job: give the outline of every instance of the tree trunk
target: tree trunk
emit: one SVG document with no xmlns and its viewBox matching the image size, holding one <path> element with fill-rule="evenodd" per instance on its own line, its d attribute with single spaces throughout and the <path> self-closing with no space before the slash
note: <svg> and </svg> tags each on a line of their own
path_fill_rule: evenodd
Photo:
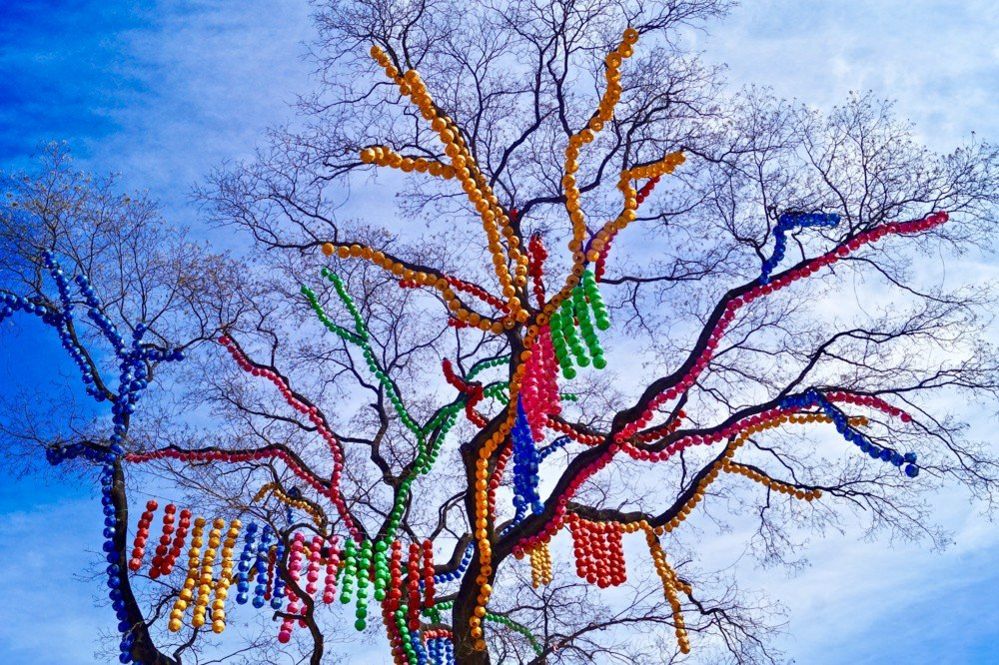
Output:
<svg viewBox="0 0 999 665">
<path fill-rule="evenodd" d="M 131 652 L 136 662 L 145 665 L 178 665 L 179 661 L 165 655 L 158 650 L 151 637 L 141 609 L 132 591 L 127 572 L 128 556 L 127 530 L 128 520 L 128 505 L 121 462 L 118 460 L 114 462 L 114 474 L 111 492 L 112 504 L 115 510 L 116 527 L 113 539 L 114 549 L 118 556 L 117 563 L 121 570 L 119 587 L 128 617 L 127 622 L 133 626 L 135 641 Z"/>
</svg>

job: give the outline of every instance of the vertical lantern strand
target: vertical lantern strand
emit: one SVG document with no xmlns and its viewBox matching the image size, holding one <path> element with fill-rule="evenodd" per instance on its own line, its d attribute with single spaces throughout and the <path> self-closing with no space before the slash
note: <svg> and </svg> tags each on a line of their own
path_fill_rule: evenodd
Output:
<svg viewBox="0 0 999 665">
<path fill-rule="evenodd" d="M 529 509 L 536 514 L 541 513 L 543 509 L 537 489 L 539 480 L 538 471 L 538 455 L 522 401 L 518 398 L 517 409 L 517 419 L 511 432 L 514 466 L 514 495 L 513 500 L 517 515 L 515 519 L 520 521 Z"/>
</svg>

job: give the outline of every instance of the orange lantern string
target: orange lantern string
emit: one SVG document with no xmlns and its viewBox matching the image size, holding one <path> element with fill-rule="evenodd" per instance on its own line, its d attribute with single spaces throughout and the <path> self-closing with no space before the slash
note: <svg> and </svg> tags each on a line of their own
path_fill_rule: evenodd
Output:
<svg viewBox="0 0 999 665">
<path fill-rule="evenodd" d="M 441 115 L 417 72 L 411 69 L 401 77 L 387 55 L 377 46 L 371 46 L 371 56 L 386 70 L 386 75 L 397 83 L 401 94 L 408 96 L 430 123 L 433 130 L 438 133 L 455 174 L 470 201 L 481 215 L 490 251 L 493 257 L 497 275 L 511 312 L 520 321 L 526 321 L 526 313 L 522 310 L 516 289 L 526 284 L 527 260 L 519 248 L 519 241 L 506 214 L 468 149 L 457 125 L 446 116 Z M 378 163 L 385 158 L 401 166 L 405 163 L 399 155 L 378 153 L 378 148 L 366 148 L 359 154 L 364 163 Z M 510 258 L 516 264 L 516 274 L 512 279 L 500 235 L 505 239 Z"/>
</svg>

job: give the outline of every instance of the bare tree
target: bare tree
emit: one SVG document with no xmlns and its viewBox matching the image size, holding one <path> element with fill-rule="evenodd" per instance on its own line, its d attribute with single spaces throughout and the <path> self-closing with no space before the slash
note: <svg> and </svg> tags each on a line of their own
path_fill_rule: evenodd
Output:
<svg viewBox="0 0 999 665">
<path fill-rule="evenodd" d="M 20 461 L 7 467 L 13 473 L 24 470 L 43 448 L 53 464 L 77 458 L 76 471 L 103 467 L 107 543 L 99 577 L 106 581 L 129 652 L 140 654 L 142 662 L 173 663 L 180 659 L 160 654 L 148 629 L 158 614 L 146 608 L 162 595 L 162 589 L 135 589 L 125 572 L 128 556 L 128 492 L 121 459 L 125 446 L 154 445 L 149 439 L 167 419 L 175 432 L 178 423 L 170 403 L 147 395 L 148 386 L 177 380 L 167 367 L 202 342 L 215 338 L 219 322 L 232 315 L 228 292 L 232 276 L 229 263 L 188 240 L 183 230 L 167 224 L 147 196 L 122 194 L 115 176 L 95 176 L 76 169 L 64 145 L 51 143 L 41 152 L 38 173 L 3 173 L 4 198 L 0 210 L 0 319 L 35 318 L 54 332 L 66 352 L 68 364 L 39 355 L 36 348 L 26 350 L 42 374 L 49 373 L 53 381 L 27 386 L 14 386 L 6 396 L 0 428 L 8 455 Z"/>
<path fill-rule="evenodd" d="M 702 1 L 446 3 L 354 0 L 317 5 L 319 90 L 301 101 L 301 122 L 273 133 L 255 161 L 218 172 L 199 194 L 216 221 L 247 232 L 255 240 L 221 325 L 226 353 L 200 354 L 188 400 L 212 406 L 219 426 L 156 441 L 131 441 L 126 460 L 161 473 L 218 507 L 267 523 L 283 546 L 277 572 L 298 599 L 276 612 L 281 637 L 312 663 L 322 662 L 342 617 L 320 612 L 320 595 L 301 583 L 303 534 L 342 547 L 324 547 L 315 565 L 341 562 L 336 582 L 361 631 L 368 631 L 369 597 L 377 601 L 396 662 L 441 662 L 451 647 L 458 662 L 777 662 L 772 640 L 780 612 L 697 562 L 697 543 L 706 527 L 752 516 L 756 531 L 749 545 L 763 562 L 795 566 L 801 528 L 822 532 L 849 519 L 894 538 L 945 540 L 924 499 L 943 483 L 959 484 L 990 507 L 997 485 L 997 461 L 954 414 L 941 412 L 939 397 L 956 393 L 994 408 L 999 364 L 984 332 L 991 316 L 992 286 L 973 279 L 947 288 L 924 259 L 938 255 L 957 267 L 962 253 L 989 247 L 998 192 L 995 146 L 976 142 L 940 156 L 920 146 L 887 102 L 858 94 L 827 115 L 773 98 L 766 90 L 723 94 L 718 73 L 681 49 L 678 34 L 724 12 L 726 3 Z M 391 223 L 347 217 L 345 202 L 382 214 L 387 194 L 396 194 L 399 218 Z M 579 584 L 559 569 L 561 530 L 571 530 Z M 624 580 L 624 551 L 646 561 L 635 584 Z"/>
</svg>

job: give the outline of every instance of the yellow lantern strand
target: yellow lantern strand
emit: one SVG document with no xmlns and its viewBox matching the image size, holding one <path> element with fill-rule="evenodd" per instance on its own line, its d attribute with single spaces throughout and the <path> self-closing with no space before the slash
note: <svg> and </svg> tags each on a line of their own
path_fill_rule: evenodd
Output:
<svg viewBox="0 0 999 665">
<path fill-rule="evenodd" d="M 787 424 L 832 423 L 831 418 L 822 414 L 782 414 L 770 420 L 762 422 L 739 433 L 727 446 L 722 456 L 714 463 L 709 471 L 700 481 L 695 491 L 673 519 L 665 525 L 665 531 L 670 532 L 680 524 L 703 498 L 707 487 L 716 479 L 720 471 L 743 475 L 763 484 L 769 488 L 799 499 L 810 501 L 820 497 L 822 492 L 818 489 L 808 490 L 801 490 L 791 485 L 771 478 L 760 471 L 731 461 L 735 453 L 752 435 Z M 868 424 L 867 418 L 862 416 L 849 419 L 851 426 L 862 427 Z"/>
<path fill-rule="evenodd" d="M 689 641 L 682 612 L 678 590 L 683 592 L 689 596 L 692 591 L 691 587 L 679 579 L 675 572 L 669 565 L 658 538 L 659 530 L 653 528 L 646 520 L 641 520 L 625 531 L 643 530 L 655 570 L 661 581 L 665 597 L 671 608 L 675 632 L 681 653 L 689 653 L 690 649 Z"/>
<path fill-rule="evenodd" d="M 202 538 L 206 520 L 199 516 L 194 521 L 191 544 L 188 556 L 188 569 L 185 581 L 172 608 L 168 628 L 172 633 L 181 630 L 183 617 L 186 610 L 193 598 L 199 569 L 201 564 L 201 554 Z"/>
<path fill-rule="evenodd" d="M 386 146 L 372 146 L 361 151 L 362 161 L 384 167 L 395 168 L 407 173 L 413 172 L 424 173 L 447 180 L 455 178 L 455 169 L 451 166 L 435 160 L 405 157 Z"/>
<path fill-rule="evenodd" d="M 286 494 L 281 488 L 279 483 L 272 482 L 266 484 L 261 487 L 253 498 L 251 503 L 255 503 L 263 498 L 269 493 L 275 498 L 284 504 L 307 513 L 313 520 L 322 532 L 328 523 L 328 519 L 325 513 L 320 507 L 309 501 L 304 499 L 296 499 Z"/>
<path fill-rule="evenodd" d="M 520 241 L 511 225 L 510 220 L 469 151 L 458 127 L 450 118 L 441 114 L 416 71 L 411 69 L 401 76 L 386 53 L 377 46 L 372 46 L 371 55 L 385 70 L 386 75 L 397 84 L 402 95 L 410 98 L 438 134 L 445 147 L 445 153 L 451 160 L 451 166 L 463 189 L 481 217 L 498 279 L 509 306 L 513 321 L 526 322 L 527 314 L 522 309 L 517 290 L 527 284 L 527 257 L 520 247 Z M 371 148 L 366 148 L 359 154 L 364 163 L 376 163 L 380 155 Z M 509 273 L 508 260 L 501 241 L 501 235 L 505 238 L 510 257 L 516 265 L 514 278 Z M 402 159 L 386 154 L 384 158 L 401 168 L 411 166 Z M 414 160 L 411 167 L 416 170 L 417 165 Z"/>
<path fill-rule="evenodd" d="M 212 604 L 212 629 L 217 635 L 225 630 L 225 605 L 228 595 L 228 590 L 232 582 L 233 574 L 233 553 L 242 524 L 239 519 L 232 521 L 222 544 L 221 559 L 221 572 L 215 588 L 215 598 Z"/>
<path fill-rule="evenodd" d="M 639 33 L 633 28 L 629 27 L 624 31 L 622 40 L 616 49 L 605 57 L 605 71 L 606 85 L 604 93 L 598 104 L 598 109 L 590 119 L 586 128 L 572 135 L 565 150 L 564 173 L 562 184 L 565 195 L 565 205 L 572 224 L 573 236 L 569 246 L 574 258 L 574 263 L 582 261 L 587 229 L 585 217 L 580 204 L 580 193 L 575 175 L 579 167 L 578 157 L 582 146 L 594 140 L 595 136 L 613 116 L 614 109 L 621 96 L 620 69 L 624 59 L 633 56 L 633 46 L 638 41 Z"/>
<path fill-rule="evenodd" d="M 548 542 L 541 542 L 529 551 L 530 563 L 532 571 L 532 586 L 536 588 L 550 584 L 553 578 L 551 554 Z"/>
<path fill-rule="evenodd" d="M 201 572 L 198 587 L 198 592 L 192 612 L 192 625 L 196 628 L 200 628 L 205 624 L 207 616 L 207 609 L 214 582 L 213 578 L 215 554 L 221 543 L 221 532 L 225 525 L 223 518 L 215 518 L 209 535 L 208 546 L 204 552 L 201 563 Z"/>
</svg>

